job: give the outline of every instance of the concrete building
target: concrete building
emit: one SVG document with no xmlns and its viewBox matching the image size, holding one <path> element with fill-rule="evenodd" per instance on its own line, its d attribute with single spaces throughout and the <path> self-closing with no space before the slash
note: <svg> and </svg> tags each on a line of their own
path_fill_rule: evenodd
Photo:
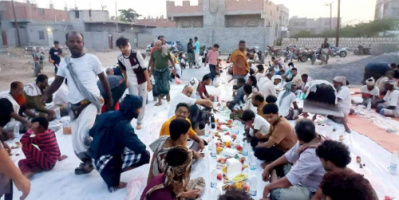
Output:
<svg viewBox="0 0 399 200">
<path fill-rule="evenodd" d="M 165 16 L 162 16 L 159 18 L 146 17 L 143 19 L 138 19 L 136 24 L 138 25 L 153 26 L 161 28 L 175 28 L 176 26 L 176 22 L 170 20 L 166 18 L 163 17 Z"/>
<path fill-rule="evenodd" d="M 335 17 L 331 18 L 333 19 L 327 18 L 319 18 L 315 19 L 311 18 L 301 18 L 294 16 L 289 21 L 289 28 L 290 35 L 294 35 L 300 32 L 301 31 L 309 31 L 315 34 L 318 34 L 331 29 L 335 29 L 337 25 L 337 18 Z"/>
<path fill-rule="evenodd" d="M 114 47 L 114 43 L 117 37 L 123 35 L 130 39 L 133 47 L 138 47 L 152 41 L 152 32 L 153 26 L 136 25 L 135 23 L 127 22 L 121 22 L 111 21 L 107 10 L 79 10 L 76 8 L 69 11 L 65 8 L 64 10 L 57 10 L 52 8 L 51 4 L 49 9 L 45 8 L 38 8 L 36 4 L 15 2 L 16 15 L 19 32 L 20 44 L 23 46 L 51 46 L 55 40 L 59 40 L 63 45 L 65 41 L 65 34 L 71 30 L 82 32 L 85 36 L 85 42 L 86 48 L 98 50 L 106 50 Z M 0 1 L 0 18 L 1 46 L 6 47 L 12 47 L 17 46 L 17 36 L 12 9 L 12 5 L 10 1 Z M 139 39 L 144 40 L 143 42 L 139 42 Z"/>
<path fill-rule="evenodd" d="M 375 19 L 391 18 L 395 19 L 399 19 L 399 0 L 377 0 L 376 4 L 375 13 Z"/>
<path fill-rule="evenodd" d="M 198 5 L 191 5 L 190 1 L 184 0 L 181 5 L 176 5 L 174 1 L 166 1 L 168 19 L 176 22 L 177 28 L 240 28 L 249 27 L 253 28 L 258 27 L 271 27 L 275 32 L 275 37 L 279 37 L 281 24 L 280 19 L 283 15 L 283 19 L 288 18 L 289 13 L 288 8 L 282 5 L 277 5 L 269 0 L 198 0 Z M 279 11 L 283 9 L 283 14 Z"/>
</svg>

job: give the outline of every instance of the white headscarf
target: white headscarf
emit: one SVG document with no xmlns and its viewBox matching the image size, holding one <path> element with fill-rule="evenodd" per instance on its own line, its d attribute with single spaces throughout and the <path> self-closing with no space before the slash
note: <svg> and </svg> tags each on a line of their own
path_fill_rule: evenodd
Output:
<svg viewBox="0 0 399 200">
<path fill-rule="evenodd" d="M 373 77 L 370 78 L 366 80 L 366 85 L 369 86 L 374 86 L 375 85 L 375 81 Z"/>
<path fill-rule="evenodd" d="M 345 87 L 347 85 L 346 81 L 346 77 L 342 76 L 337 76 L 333 79 L 336 83 L 337 82 L 342 83 Z"/>
</svg>

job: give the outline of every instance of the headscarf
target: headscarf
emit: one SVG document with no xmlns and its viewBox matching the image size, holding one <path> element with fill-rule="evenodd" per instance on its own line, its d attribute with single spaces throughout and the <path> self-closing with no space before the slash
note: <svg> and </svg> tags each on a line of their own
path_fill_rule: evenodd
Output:
<svg viewBox="0 0 399 200">
<path fill-rule="evenodd" d="M 169 166 L 166 160 L 164 158 L 160 164 L 160 168 L 164 171 L 165 175 L 165 179 L 164 183 L 155 186 L 148 190 L 146 194 L 146 197 L 158 190 L 171 186 L 171 188 L 174 193 L 178 198 L 182 192 L 184 192 L 189 182 L 192 164 L 192 158 L 193 156 L 192 151 L 187 150 L 187 148 L 179 146 L 173 148 L 183 148 L 188 151 L 188 155 L 187 159 L 182 165 L 178 166 Z"/>
<path fill-rule="evenodd" d="M 370 78 L 366 80 L 366 85 L 369 86 L 374 86 L 375 85 L 375 81 L 373 77 Z"/>
<path fill-rule="evenodd" d="M 138 114 L 137 109 L 141 108 L 143 103 L 142 100 L 142 96 L 130 95 L 127 94 L 123 100 L 120 106 L 120 111 L 124 117 L 126 117 L 129 119 L 137 118 L 138 116 Z"/>
<path fill-rule="evenodd" d="M 285 97 L 289 95 L 292 91 L 292 86 L 295 85 L 291 82 L 288 82 L 284 87 L 284 92 L 280 100 L 279 101 L 279 107 L 281 107 L 282 102 Z"/>
<path fill-rule="evenodd" d="M 337 82 L 342 83 L 345 87 L 347 85 L 346 82 L 346 77 L 342 76 L 337 76 L 333 79 L 336 83 Z"/>
</svg>

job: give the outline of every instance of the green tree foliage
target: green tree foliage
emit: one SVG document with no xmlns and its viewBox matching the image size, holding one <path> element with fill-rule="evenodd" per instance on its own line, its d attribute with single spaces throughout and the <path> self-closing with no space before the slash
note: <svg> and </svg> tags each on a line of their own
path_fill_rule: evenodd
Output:
<svg viewBox="0 0 399 200">
<path fill-rule="evenodd" d="M 130 8 L 128 9 L 123 9 L 119 10 L 120 14 L 120 21 L 132 22 L 136 19 L 142 15 L 139 14 L 134 10 Z"/>
<path fill-rule="evenodd" d="M 366 23 L 361 23 L 354 25 L 347 25 L 349 26 L 342 27 L 340 32 L 341 37 L 376 37 L 380 34 L 379 33 L 391 30 L 398 30 L 399 24 L 399 20 L 393 19 L 379 19 L 381 20 L 376 20 Z M 336 32 L 334 31 L 336 30 L 328 30 L 319 34 L 315 34 L 310 31 L 301 31 L 292 37 L 297 38 L 322 37 L 335 37 Z"/>
</svg>

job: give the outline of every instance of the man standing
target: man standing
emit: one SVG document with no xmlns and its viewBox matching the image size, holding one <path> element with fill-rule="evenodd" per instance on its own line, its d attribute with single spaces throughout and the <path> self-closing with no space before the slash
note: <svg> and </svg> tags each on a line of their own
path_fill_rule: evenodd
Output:
<svg viewBox="0 0 399 200">
<path fill-rule="evenodd" d="M 83 163 L 75 170 L 75 174 L 77 175 L 90 173 L 93 169 L 91 154 L 88 151 L 90 144 L 89 130 L 94 124 L 96 116 L 99 112 L 103 104 L 104 100 L 101 96 L 100 91 L 96 83 L 97 75 L 101 82 L 107 97 L 105 100 L 108 110 L 112 108 L 113 103 L 111 91 L 109 84 L 103 71 L 101 63 L 96 56 L 84 52 L 84 38 L 82 34 L 74 31 L 66 34 L 66 43 L 71 53 L 71 57 L 68 57 L 61 62 L 57 74 L 54 81 L 42 98 L 43 101 L 47 101 L 48 97 L 58 90 L 66 77 L 68 81 L 69 93 L 68 97 L 71 117 L 71 126 L 73 139 L 72 139 L 74 151 L 77 156 Z"/>
<path fill-rule="evenodd" d="M 192 38 L 190 38 L 188 43 L 187 46 L 187 52 L 189 67 L 191 68 L 195 63 L 195 56 L 194 52 L 195 46 L 194 48 Z"/>
<path fill-rule="evenodd" d="M 169 52 L 166 53 L 166 56 L 163 52 L 162 41 L 158 40 L 157 42 L 156 40 L 154 47 L 157 49 L 152 53 L 150 61 L 151 70 L 153 73 L 155 80 L 155 84 L 158 95 L 158 103 L 154 106 L 158 106 L 162 105 L 162 98 L 163 96 L 167 96 L 167 100 L 169 103 L 170 99 L 170 81 L 169 83 L 170 78 L 170 74 L 168 66 L 168 62 L 169 60 L 173 67 L 173 72 L 176 76 L 176 70 L 175 63 L 172 58 Z"/>
<path fill-rule="evenodd" d="M 51 48 L 49 52 L 49 62 L 53 64 L 54 66 L 54 70 L 56 75 L 57 74 L 58 68 L 61 61 L 61 57 L 59 56 L 63 56 L 63 52 L 62 51 L 59 47 L 59 43 L 58 41 L 54 41 L 54 47 Z"/>
<path fill-rule="evenodd" d="M 235 50 L 232 54 L 230 58 L 230 60 L 233 64 L 233 75 L 232 79 L 245 78 L 245 77 L 248 73 L 250 69 L 249 65 L 247 61 L 246 49 L 246 45 L 245 41 L 240 41 L 239 44 L 239 48 Z"/>
<path fill-rule="evenodd" d="M 147 92 L 152 90 L 152 85 L 148 71 L 141 53 L 136 50 L 132 49 L 128 38 L 120 37 L 116 42 L 116 46 L 118 46 L 122 53 L 118 57 L 118 63 L 121 67 L 123 72 L 125 81 L 127 84 L 129 90 L 129 94 L 138 96 L 142 96 L 143 103 L 140 114 L 137 119 L 137 129 L 140 130 L 141 128 L 142 121 L 144 117 L 145 113 L 146 102 L 147 96 Z"/>
<path fill-rule="evenodd" d="M 218 48 L 219 50 L 219 45 L 217 44 L 215 44 L 212 49 L 208 53 L 205 62 L 205 67 L 207 63 L 209 63 L 210 75 L 210 76 L 213 82 L 214 80 L 214 79 L 218 73 L 217 74 L 217 69 L 219 62 L 219 53 Z"/>
<path fill-rule="evenodd" d="M 196 37 L 194 38 L 195 42 L 195 54 L 196 68 L 200 68 L 201 64 L 200 51 L 200 44 L 198 40 L 198 37 Z"/>
<path fill-rule="evenodd" d="M 329 58 L 329 56 L 331 53 L 330 48 L 330 44 L 328 42 L 328 38 L 326 38 L 325 37 L 324 42 L 321 46 L 321 50 L 326 49 L 327 47 L 328 51 L 327 56 L 327 62 Z"/>
</svg>

